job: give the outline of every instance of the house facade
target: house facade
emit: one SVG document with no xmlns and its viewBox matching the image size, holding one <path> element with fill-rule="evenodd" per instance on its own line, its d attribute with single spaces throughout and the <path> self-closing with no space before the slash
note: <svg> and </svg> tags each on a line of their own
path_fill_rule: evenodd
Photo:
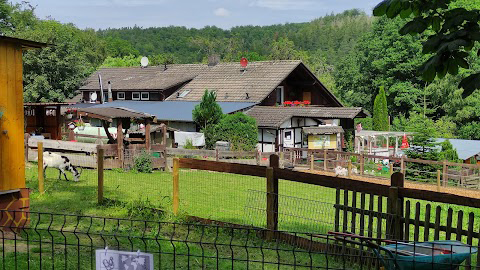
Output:
<svg viewBox="0 0 480 270">
<path fill-rule="evenodd" d="M 285 148 L 322 147 L 330 149 L 341 149 L 344 145 L 343 134 L 354 131 L 353 118 L 367 116 L 361 108 L 347 108 L 335 97 L 301 61 L 282 60 L 253 62 L 244 67 L 237 63 L 200 64 L 184 65 L 169 65 L 161 67 L 131 68 L 115 68 L 101 69 L 94 73 L 80 89 L 84 102 L 97 106 L 108 107 L 120 106 L 134 110 L 151 113 L 161 122 L 166 122 L 169 126 L 180 130 L 191 131 L 196 128 L 191 116 L 194 105 L 200 101 L 206 89 L 216 92 L 217 100 L 222 107 L 231 107 L 223 113 L 242 111 L 256 119 L 259 128 L 258 135 L 259 140 L 258 149 L 265 152 L 279 151 Z M 96 105 L 101 102 L 99 75 L 102 77 L 103 101 L 108 101 L 108 89 L 112 89 L 112 102 Z M 341 128 L 319 129 L 318 126 L 329 126 Z M 236 104 L 233 109 L 229 104 Z"/>
</svg>

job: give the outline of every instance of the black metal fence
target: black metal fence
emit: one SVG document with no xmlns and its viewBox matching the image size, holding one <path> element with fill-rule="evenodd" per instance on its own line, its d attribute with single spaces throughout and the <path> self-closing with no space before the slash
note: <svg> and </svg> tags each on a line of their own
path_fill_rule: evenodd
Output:
<svg viewBox="0 0 480 270">
<path fill-rule="evenodd" d="M 109 270 L 152 269 L 138 260 L 136 266 L 123 264 L 115 265 L 114 259 L 96 262 L 95 250 L 110 251 L 117 250 L 147 253 L 153 254 L 154 269 L 331 269 L 374 269 L 383 266 L 387 269 L 399 269 L 398 266 L 421 266 L 426 269 L 466 269 L 459 260 L 454 260 L 457 254 L 470 254 L 477 249 L 459 243 L 431 246 L 425 243 L 407 247 L 407 251 L 397 251 L 406 247 L 402 243 L 389 242 L 390 246 L 379 247 L 365 239 L 351 238 L 344 235 L 274 232 L 252 227 L 238 227 L 200 224 L 196 223 L 174 223 L 158 221 L 134 220 L 73 215 L 32 212 L 28 215 L 23 212 L 0 211 L 0 244 L 1 252 L 0 269 L 6 270 L 15 269 L 96 269 Z M 442 260 L 437 263 L 437 255 L 442 256 Z M 381 264 L 376 257 L 382 257 Z M 100 268 L 96 268 L 98 262 Z"/>
</svg>

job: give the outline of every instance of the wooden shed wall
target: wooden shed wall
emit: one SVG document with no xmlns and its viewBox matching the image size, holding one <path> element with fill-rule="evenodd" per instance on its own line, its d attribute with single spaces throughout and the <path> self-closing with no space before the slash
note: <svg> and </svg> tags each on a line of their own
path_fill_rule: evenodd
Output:
<svg viewBox="0 0 480 270">
<path fill-rule="evenodd" d="M 25 165 L 23 151 L 24 153 L 24 119 L 23 96 L 23 83 L 22 50 L 21 45 L 3 41 L 0 41 L 0 107 L 4 112 L 3 116 L 0 120 L 0 191 L 25 188 Z"/>
</svg>

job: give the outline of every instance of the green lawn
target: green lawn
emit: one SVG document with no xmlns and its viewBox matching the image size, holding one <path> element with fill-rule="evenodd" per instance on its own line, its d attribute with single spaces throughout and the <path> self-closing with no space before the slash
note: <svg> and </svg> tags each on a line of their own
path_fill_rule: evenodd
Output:
<svg viewBox="0 0 480 270">
<path fill-rule="evenodd" d="M 91 216 L 122 217 L 127 218 L 174 222 L 182 222 L 185 215 L 190 215 L 237 223 L 250 223 L 257 226 L 263 226 L 265 222 L 265 180 L 261 178 L 192 170 L 182 170 L 180 174 L 180 216 L 173 216 L 171 212 L 172 204 L 172 173 L 157 171 L 150 174 L 109 170 L 105 171 L 105 204 L 97 205 L 97 170 L 84 170 L 79 182 L 58 180 L 58 170 L 48 168 L 45 183 L 45 194 L 40 195 L 38 191 L 37 169 L 35 164 L 29 164 L 26 171 L 27 185 L 31 190 L 31 210 L 36 212 L 63 213 Z M 45 244 L 41 249 L 37 243 L 29 245 L 29 253 L 25 252 L 25 244 L 20 243 L 16 259 L 13 253 L 14 241 L 6 241 L 7 255 L 4 264 L 6 269 L 14 269 L 16 260 L 18 269 L 26 268 L 26 255 L 30 256 L 31 269 L 39 269 L 39 257 L 43 258 L 42 268 L 50 268 L 53 262 L 57 268 L 76 269 L 79 260 L 81 265 L 90 267 L 92 250 L 104 247 L 105 242 L 124 250 L 136 250 L 139 245 L 141 250 L 162 251 L 162 255 L 156 255 L 155 262 L 162 261 L 161 268 L 171 269 L 175 267 L 209 268 L 231 268 L 232 256 L 239 260 L 234 262 L 235 269 L 278 269 L 276 263 L 289 264 L 294 262 L 298 265 L 318 267 L 342 267 L 343 263 L 324 254 L 307 253 L 295 247 L 273 242 L 266 242 L 257 237 L 254 232 L 239 231 L 234 233 L 221 229 L 220 232 L 195 226 L 190 229 L 186 225 L 170 226 L 162 226 L 161 241 L 141 241 L 133 236 L 143 235 L 144 228 L 141 222 L 136 225 L 126 224 L 118 231 L 99 221 L 93 222 L 87 218 L 81 220 L 80 226 L 91 232 L 115 232 L 116 238 L 95 236 L 91 238 L 80 234 L 80 241 L 85 247 L 76 247 L 78 233 L 74 235 L 65 233 L 72 246 L 64 247 L 65 238 L 60 232 L 30 231 L 30 240 L 42 238 L 44 242 L 53 240 L 54 244 Z M 335 194 L 322 188 L 281 181 L 280 192 L 291 196 L 300 194 L 306 198 L 315 199 L 317 195 L 334 200 Z M 281 216 L 281 229 L 310 230 L 316 222 L 300 222 L 290 215 Z M 51 227 L 60 230 L 64 221 L 55 217 L 51 226 L 49 218 L 32 216 L 32 224 L 39 224 L 41 228 Z M 310 217 L 321 220 L 310 208 L 309 202 L 291 206 Z M 280 207 L 285 209 L 292 200 L 280 197 Z M 76 221 L 72 220 L 67 226 L 73 231 Z M 147 235 L 153 235 L 156 228 L 149 228 Z M 192 242 L 203 242 L 203 244 L 185 243 L 187 239 Z M 71 258 L 65 254 L 77 254 Z M 64 257 L 68 258 L 66 267 Z"/>
<path fill-rule="evenodd" d="M 265 182 L 263 178 L 194 170 L 180 170 L 180 215 L 176 217 L 171 214 L 172 202 L 172 173 L 157 171 L 150 174 L 111 170 L 105 171 L 105 192 L 106 204 L 98 205 L 96 200 L 97 188 L 97 172 L 93 170 L 84 170 L 80 182 L 57 180 L 58 172 L 53 169 L 47 169 L 46 194 L 39 196 L 36 174 L 36 167 L 32 166 L 27 169 L 27 185 L 32 189 L 31 200 L 33 211 L 116 217 L 128 217 L 146 219 L 156 218 L 160 220 L 179 221 L 186 215 L 190 215 L 233 223 L 248 224 L 264 228 L 266 222 L 265 203 L 266 205 Z M 335 189 L 280 180 L 279 191 L 279 230 L 325 233 L 334 229 L 335 209 Z M 446 211 L 451 206 L 454 211 L 453 224 L 456 224 L 458 210 L 464 211 L 464 230 L 468 220 L 468 212 L 473 211 L 475 215 L 475 232 L 480 228 L 480 210 L 452 205 L 432 203 L 432 215 L 437 204 L 443 208 L 441 224 L 446 225 Z M 421 201 L 422 212 L 419 220 L 424 220 L 425 206 L 427 202 Z M 413 219 L 416 200 L 412 200 L 411 210 Z M 151 208 L 156 208 L 165 212 L 152 214 Z M 358 215 L 355 224 L 357 231 L 361 227 Z M 357 207 L 360 206 L 361 196 L 357 193 Z M 420 240 L 423 240 L 423 228 L 420 228 Z M 350 213 L 347 229 L 351 231 Z M 369 196 L 366 196 L 365 206 L 369 205 Z M 387 210 L 385 198 L 383 204 L 383 211 Z M 340 225 L 343 220 L 343 214 L 340 214 Z M 429 235 L 433 238 L 433 228 Z M 445 238 L 445 233 L 441 233 L 441 238 Z M 385 221 L 382 227 L 385 234 Z M 411 237 L 414 231 L 412 226 L 411 231 Z M 376 228 L 375 220 L 372 228 Z M 462 237 L 464 243 L 467 237 Z M 431 222 L 435 222 L 433 216 Z"/>
</svg>

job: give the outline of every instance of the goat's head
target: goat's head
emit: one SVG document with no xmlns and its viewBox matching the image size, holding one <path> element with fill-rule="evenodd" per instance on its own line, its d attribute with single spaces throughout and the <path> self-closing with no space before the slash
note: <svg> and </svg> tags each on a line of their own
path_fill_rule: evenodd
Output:
<svg viewBox="0 0 480 270">
<path fill-rule="evenodd" d="M 70 165 L 72 174 L 73 174 L 74 180 L 74 181 L 78 182 L 81 175 L 83 171 L 84 170 L 80 167 L 78 167 L 79 169 L 78 171 L 77 168 L 72 165 Z"/>
</svg>

